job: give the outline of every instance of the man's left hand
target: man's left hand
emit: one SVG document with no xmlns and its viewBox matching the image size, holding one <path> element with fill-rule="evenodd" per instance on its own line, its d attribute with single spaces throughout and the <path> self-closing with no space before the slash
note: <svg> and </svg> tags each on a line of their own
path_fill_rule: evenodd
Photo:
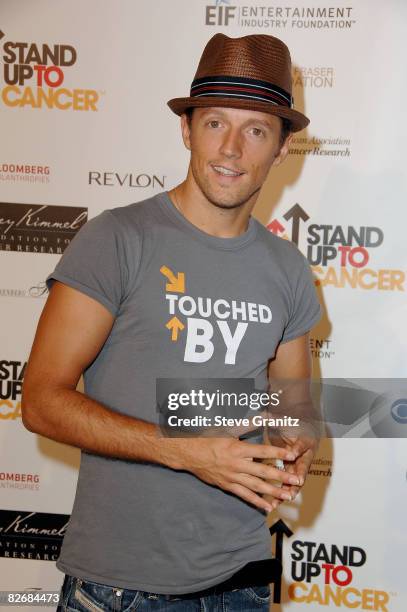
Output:
<svg viewBox="0 0 407 612">
<path fill-rule="evenodd" d="M 303 487 L 317 449 L 319 441 L 314 438 L 284 438 L 285 443 L 284 447 L 293 451 L 299 455 L 296 460 L 292 462 L 285 462 L 285 471 L 296 475 L 299 479 L 301 484 L 299 486 L 291 485 L 284 485 L 281 487 L 292 495 L 292 502 Z M 275 498 L 269 503 L 274 511 L 283 501 Z"/>
</svg>

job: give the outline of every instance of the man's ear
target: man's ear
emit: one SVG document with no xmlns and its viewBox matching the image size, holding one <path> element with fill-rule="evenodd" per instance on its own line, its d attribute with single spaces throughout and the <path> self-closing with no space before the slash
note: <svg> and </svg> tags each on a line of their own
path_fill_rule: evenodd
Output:
<svg viewBox="0 0 407 612">
<path fill-rule="evenodd" d="M 272 166 L 277 166 L 281 164 L 285 159 L 287 156 L 289 151 L 289 147 L 294 134 L 293 133 L 289 133 L 286 138 L 282 146 L 281 147 L 279 152 L 275 158 L 272 164 Z"/>
<path fill-rule="evenodd" d="M 185 147 L 189 150 L 191 150 L 191 133 L 190 122 L 187 116 L 184 112 L 181 116 L 181 128 L 182 136 Z"/>
</svg>

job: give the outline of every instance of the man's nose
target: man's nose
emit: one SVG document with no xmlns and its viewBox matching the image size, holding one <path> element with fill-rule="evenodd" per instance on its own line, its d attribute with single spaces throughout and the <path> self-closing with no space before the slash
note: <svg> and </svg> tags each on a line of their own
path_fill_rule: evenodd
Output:
<svg viewBox="0 0 407 612">
<path fill-rule="evenodd" d="M 232 158 L 238 158 L 242 155 L 242 150 L 241 135 L 238 129 L 229 128 L 225 133 L 221 144 L 220 151 L 225 157 Z"/>
</svg>

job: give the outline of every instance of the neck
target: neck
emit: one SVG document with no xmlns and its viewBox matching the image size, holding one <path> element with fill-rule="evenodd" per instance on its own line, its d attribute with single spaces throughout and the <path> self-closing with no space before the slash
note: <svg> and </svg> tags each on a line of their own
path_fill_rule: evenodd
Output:
<svg viewBox="0 0 407 612">
<path fill-rule="evenodd" d="M 236 237 L 242 234 L 247 230 L 251 212 L 254 206 L 258 196 L 258 192 L 253 195 L 248 201 L 238 207 L 229 209 L 225 208 L 220 208 L 207 199 L 198 186 L 192 176 L 191 170 L 189 170 L 187 178 L 177 186 L 168 192 L 173 204 L 186 219 L 201 230 L 211 235 L 222 238 L 229 238 Z"/>
</svg>

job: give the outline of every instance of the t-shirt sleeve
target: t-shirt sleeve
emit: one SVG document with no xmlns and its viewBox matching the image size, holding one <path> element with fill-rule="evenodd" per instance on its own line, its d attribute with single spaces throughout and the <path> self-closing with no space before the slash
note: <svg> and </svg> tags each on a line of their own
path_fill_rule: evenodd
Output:
<svg viewBox="0 0 407 612">
<path fill-rule="evenodd" d="M 98 301 L 116 316 L 125 291 L 128 275 L 123 235 L 121 231 L 121 224 L 110 211 L 106 210 L 90 220 L 82 226 L 66 249 L 54 270 L 45 280 L 49 290 L 55 280 L 62 282 Z"/>
<path fill-rule="evenodd" d="M 300 269 L 300 273 L 293 288 L 293 299 L 288 322 L 285 328 L 281 342 L 282 343 L 292 340 L 308 332 L 317 323 L 321 316 L 321 307 L 318 299 L 312 274 L 310 267 L 305 257 L 301 254 L 302 263 Z"/>
</svg>

